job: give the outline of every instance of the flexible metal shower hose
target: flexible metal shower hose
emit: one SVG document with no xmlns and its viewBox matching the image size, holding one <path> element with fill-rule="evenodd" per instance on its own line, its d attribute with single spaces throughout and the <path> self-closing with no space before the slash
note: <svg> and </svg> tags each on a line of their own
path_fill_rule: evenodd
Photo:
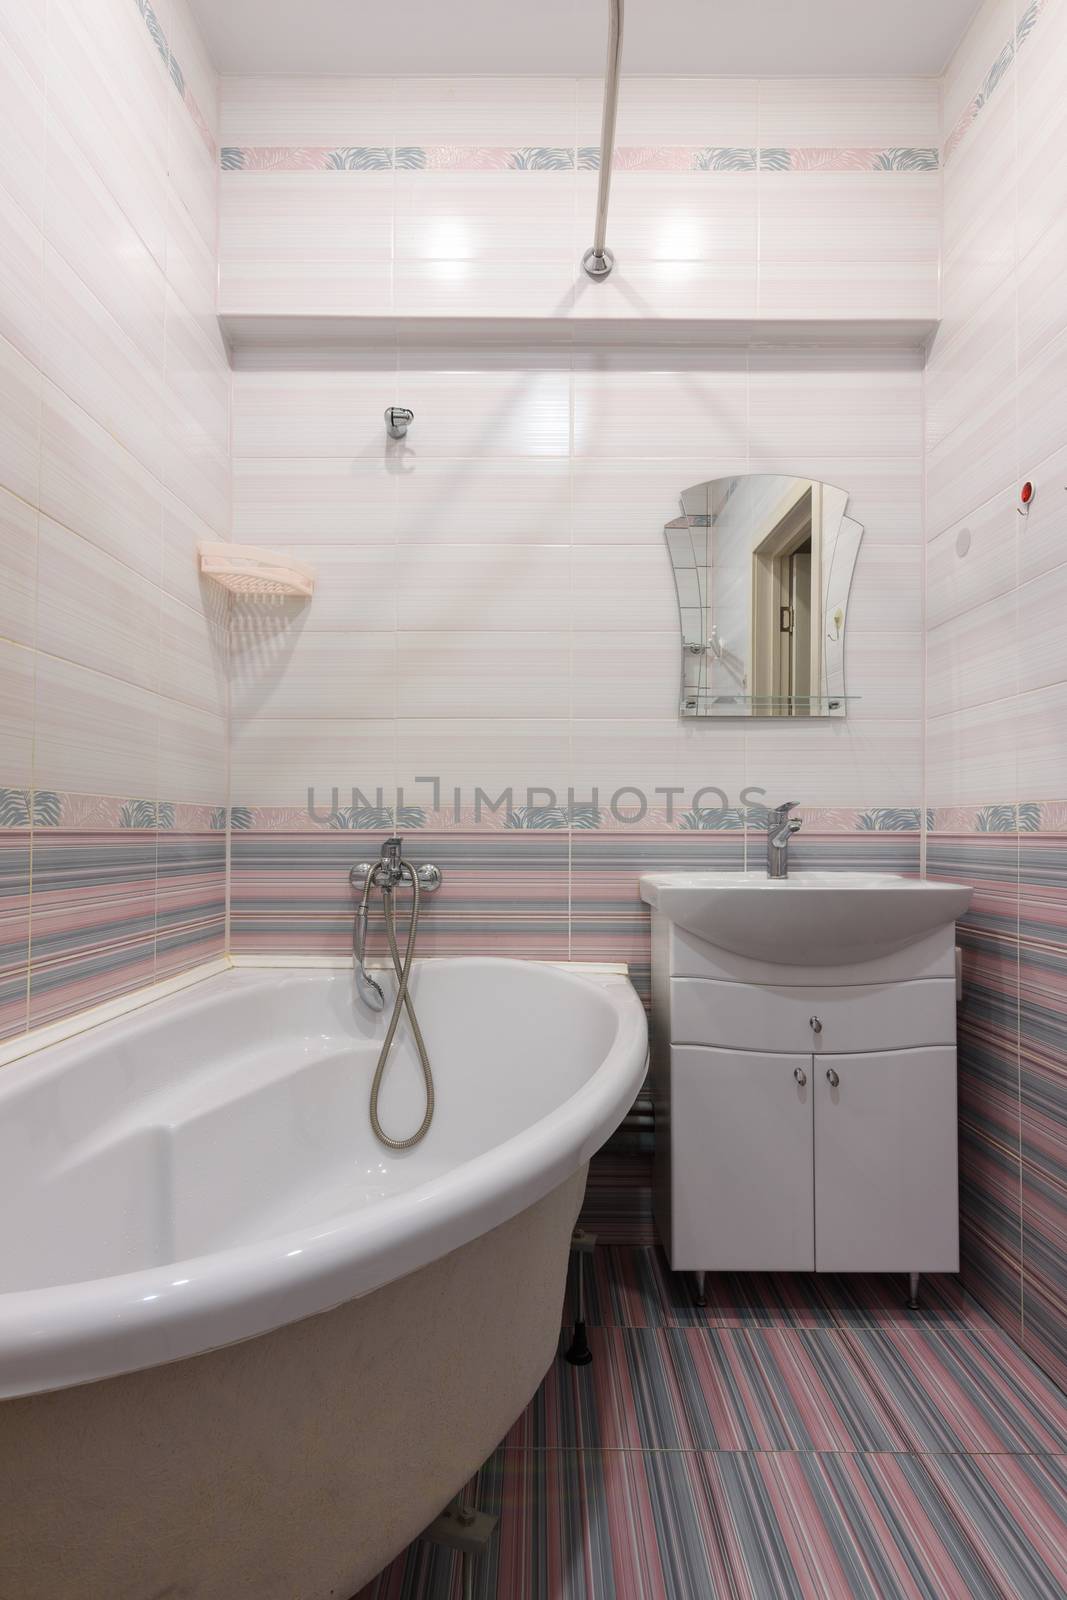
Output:
<svg viewBox="0 0 1067 1600">
<path fill-rule="evenodd" d="M 370 1098 L 370 1120 L 375 1137 L 389 1149 L 402 1150 L 415 1146 L 426 1136 L 434 1116 L 435 1098 L 433 1078 L 428 1054 L 408 988 L 410 971 L 414 955 L 420 910 L 420 887 L 415 869 L 410 870 L 413 897 L 411 916 L 404 958 L 401 963 L 396 936 L 393 890 L 384 886 L 382 890 L 384 912 L 390 951 L 398 985 L 392 1013 L 373 1077 Z M 407 1012 L 418 1054 L 424 1082 L 426 1101 L 424 1116 L 418 1129 L 406 1139 L 394 1139 L 383 1130 L 379 1117 L 378 1103 L 389 1055 L 403 1009 Z"/>
</svg>

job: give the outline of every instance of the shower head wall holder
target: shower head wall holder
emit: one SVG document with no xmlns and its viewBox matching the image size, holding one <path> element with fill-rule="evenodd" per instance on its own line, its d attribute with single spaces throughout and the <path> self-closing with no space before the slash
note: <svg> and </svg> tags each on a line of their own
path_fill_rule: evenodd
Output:
<svg viewBox="0 0 1067 1600">
<path fill-rule="evenodd" d="M 290 596 L 308 598 L 314 593 L 315 569 L 270 549 L 255 546 L 221 542 L 201 542 L 198 547 L 200 573 L 238 596 L 249 598 L 266 598 Z"/>
<path fill-rule="evenodd" d="M 414 417 L 413 411 L 405 407 L 391 406 L 386 409 L 384 414 L 388 434 L 391 439 L 398 440 L 404 438 Z"/>
</svg>

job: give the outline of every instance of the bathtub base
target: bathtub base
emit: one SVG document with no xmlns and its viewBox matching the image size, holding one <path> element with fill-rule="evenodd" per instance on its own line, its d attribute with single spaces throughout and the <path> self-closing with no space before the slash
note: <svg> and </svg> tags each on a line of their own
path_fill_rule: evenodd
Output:
<svg viewBox="0 0 1067 1600">
<path fill-rule="evenodd" d="M 570 1238 L 585 1188 L 585 1167 L 530 1209 L 409 1277 L 339 1307 L 243 1342 L 174 1363 L 67 1390 L 0 1402 L 0 1595 L 27 1600 L 346 1600 L 427 1526 L 486 1460 L 535 1392 L 557 1349 Z"/>
</svg>

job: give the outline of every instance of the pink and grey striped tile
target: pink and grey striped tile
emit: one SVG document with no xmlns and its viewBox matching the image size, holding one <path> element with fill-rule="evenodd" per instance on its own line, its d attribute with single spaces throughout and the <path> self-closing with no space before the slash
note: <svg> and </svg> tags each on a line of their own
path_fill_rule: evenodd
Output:
<svg viewBox="0 0 1067 1600">
<path fill-rule="evenodd" d="M 984 1325 L 990 1320 L 953 1276 L 927 1276 L 923 1280 L 920 1310 L 907 1310 L 905 1280 L 892 1275 L 708 1273 L 705 1288 L 706 1307 L 695 1307 L 691 1276 L 671 1271 L 659 1247 L 633 1248 L 606 1244 L 597 1248 L 585 1280 L 586 1320 L 591 1326 L 640 1327 L 691 1325 L 748 1328 L 779 1327 L 802 1329 L 959 1324 Z"/>
<path fill-rule="evenodd" d="M 995 1326 L 969 1327 L 962 1323 L 948 1326 L 837 1328 L 674 1326 L 588 1329 L 594 1362 L 583 1369 L 555 1363 L 533 1403 L 508 1434 L 505 1445 L 518 1449 L 635 1449 L 658 1450 L 1006 1453 L 1058 1454 L 1067 1450 L 1067 1397 Z"/>
<path fill-rule="evenodd" d="M 0 827 L 0 1040 L 21 1032 L 27 1027 L 30 915 L 30 832 L 28 828 Z"/>
<path fill-rule="evenodd" d="M 537 959 L 568 958 L 568 834 L 530 832 L 499 835 L 419 834 L 417 857 L 440 865 L 448 891 L 428 903 L 420 929 L 420 949 L 426 956 L 496 954 Z M 292 950 L 301 953 L 342 953 L 350 947 L 354 900 L 347 878 L 351 864 L 378 856 L 383 835 L 338 831 L 315 834 L 234 833 L 231 846 L 231 926 L 234 951 Z"/>
<path fill-rule="evenodd" d="M 662 1261 L 652 1250 L 597 1250 L 588 1305 L 595 1359 L 590 1368 L 554 1363 L 533 1403 L 468 1487 L 469 1498 L 500 1517 L 499 1531 L 476 1571 L 474 1593 L 484 1600 L 779 1600 L 1057 1600 L 1067 1581 L 1067 1458 L 1067 1400 L 950 1280 L 930 1280 L 923 1314 L 902 1313 L 902 1297 L 892 1280 L 723 1275 L 705 1317 L 742 1310 L 745 1326 L 670 1326 L 675 1310 Z M 460 1568 L 450 1553 L 416 1542 L 354 1600 L 460 1600 Z"/>
<path fill-rule="evenodd" d="M 481 1600 L 869 1600 L 1058 1600 L 1067 1579 L 1064 1463 L 1053 1459 L 863 1454 L 539 1451 L 496 1452 L 468 1487 L 472 1498 L 501 1517 L 499 1532 L 475 1582 Z M 363 1590 L 356 1600 L 459 1600 L 460 1574 L 454 1556 L 416 1543 Z"/>
</svg>

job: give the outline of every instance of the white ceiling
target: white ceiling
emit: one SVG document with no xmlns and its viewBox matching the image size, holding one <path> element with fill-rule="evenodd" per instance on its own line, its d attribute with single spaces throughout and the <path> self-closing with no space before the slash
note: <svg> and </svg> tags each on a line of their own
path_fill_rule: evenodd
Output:
<svg viewBox="0 0 1067 1600">
<path fill-rule="evenodd" d="M 226 73 L 330 74 L 601 74 L 605 59 L 608 0 L 190 0 L 217 68 Z M 941 72 L 977 7 L 978 0 L 627 0 L 623 65 L 626 73 L 700 75 L 861 75 L 936 74 Z"/>
</svg>

